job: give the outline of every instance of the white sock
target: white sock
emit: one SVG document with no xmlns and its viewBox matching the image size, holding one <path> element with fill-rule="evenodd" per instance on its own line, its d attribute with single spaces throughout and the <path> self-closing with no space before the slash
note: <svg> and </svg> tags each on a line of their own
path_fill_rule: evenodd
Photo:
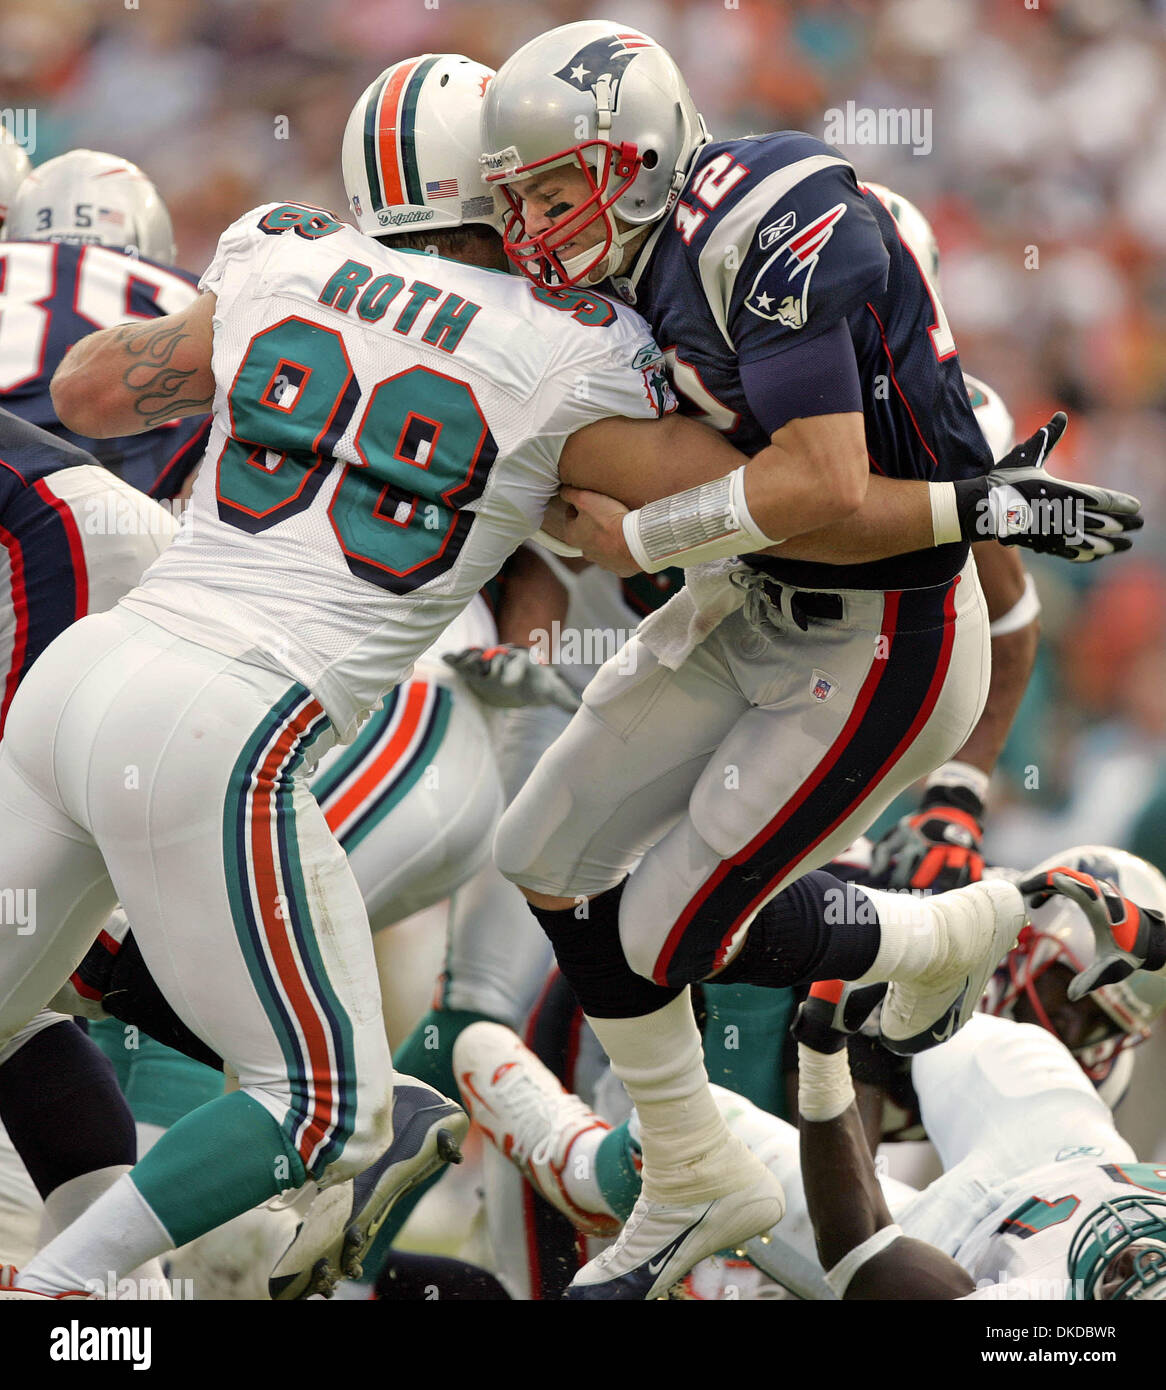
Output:
<svg viewBox="0 0 1166 1390">
<path fill-rule="evenodd" d="M 111 1290 L 140 1266 L 173 1248 L 173 1240 L 136 1188 L 125 1170 L 105 1169 L 104 1174 L 120 1173 L 106 1191 L 83 1210 L 31 1260 L 18 1277 L 18 1287 L 46 1294 L 89 1290 L 109 1296 Z M 60 1192 L 101 1174 L 86 1174 L 50 1194 L 50 1204 Z M 59 1206 L 65 1208 L 68 1200 L 64 1196 Z"/>
<path fill-rule="evenodd" d="M 934 914 L 926 900 L 910 894 L 870 889 L 864 886 L 861 893 L 872 901 L 877 912 L 880 928 L 880 941 L 875 960 L 867 971 L 855 980 L 858 985 L 884 981 L 913 982 L 934 964 L 939 944 Z"/>
<path fill-rule="evenodd" d="M 718 1197 L 740 1184 L 742 1164 L 753 1160 L 731 1135 L 709 1091 L 700 1038 L 687 990 L 654 1014 L 632 1019 L 587 1019 L 611 1061 L 613 1069 L 626 1088 L 639 1116 L 644 1163 L 643 1194 L 651 1201 L 689 1204 Z"/>
<path fill-rule="evenodd" d="M 598 1182 L 596 1171 L 596 1155 L 601 1144 L 611 1131 L 607 1129 L 594 1128 L 581 1134 L 572 1144 L 568 1160 L 560 1179 L 571 1201 L 583 1210 L 612 1216 L 616 1215 L 605 1198 Z"/>
</svg>

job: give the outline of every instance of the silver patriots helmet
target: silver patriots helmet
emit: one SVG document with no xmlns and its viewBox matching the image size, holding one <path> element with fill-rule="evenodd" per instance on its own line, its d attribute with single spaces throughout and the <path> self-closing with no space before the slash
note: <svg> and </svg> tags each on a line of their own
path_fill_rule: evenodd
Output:
<svg viewBox="0 0 1166 1390">
<path fill-rule="evenodd" d="M 507 255 L 536 285 L 595 284 L 619 268 L 628 239 L 672 210 L 683 185 L 695 151 L 710 138 L 679 69 L 668 53 L 647 35 L 614 22 L 599 20 L 564 25 L 529 42 L 505 63 L 488 89 L 483 109 L 482 163 L 487 183 L 501 188 L 510 206 L 505 235 Z M 528 236 L 514 183 L 561 165 L 572 165 L 583 171 L 590 189 L 589 195 L 537 236 Z M 562 260 L 556 251 L 598 220 L 603 234 L 596 246 Z"/>
<path fill-rule="evenodd" d="M 13 241 L 44 241 L 100 246 L 131 252 L 162 264 L 173 264 L 176 254 L 172 224 L 168 210 L 154 186 L 141 169 L 129 161 L 107 153 L 78 149 L 49 160 L 32 171 L 22 183 L 10 207 L 5 237 Z"/>
</svg>

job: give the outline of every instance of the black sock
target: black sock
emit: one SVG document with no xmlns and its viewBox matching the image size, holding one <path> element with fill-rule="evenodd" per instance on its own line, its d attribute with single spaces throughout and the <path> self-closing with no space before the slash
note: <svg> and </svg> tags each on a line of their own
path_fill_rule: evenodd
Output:
<svg viewBox="0 0 1166 1390">
<path fill-rule="evenodd" d="M 36 1033 L 0 1067 L 0 1118 L 43 1200 L 62 1184 L 82 1174 L 112 1166 L 136 1163 L 136 1134 L 133 1117 L 119 1087 L 112 1064 L 82 1030 L 67 1020 Z"/>
<path fill-rule="evenodd" d="M 715 983 L 742 983 L 778 988 L 821 979 L 855 979 L 869 969 L 876 957 L 881 933 L 874 904 L 856 884 L 846 883 L 821 870 L 809 873 L 785 889 L 761 909 L 750 926 L 744 945 L 727 967 L 714 977 Z"/>
<path fill-rule="evenodd" d="M 575 991 L 586 1015 L 597 1018 L 639 1017 L 658 1011 L 678 996 L 682 989 L 659 986 L 632 971 L 623 952 L 619 934 L 619 908 L 626 880 L 580 907 L 553 910 L 530 907 L 549 938 L 562 973 Z"/>
</svg>

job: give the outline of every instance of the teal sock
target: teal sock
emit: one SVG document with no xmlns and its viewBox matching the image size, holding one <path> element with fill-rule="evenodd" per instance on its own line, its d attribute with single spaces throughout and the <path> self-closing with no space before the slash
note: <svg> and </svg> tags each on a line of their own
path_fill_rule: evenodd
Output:
<svg viewBox="0 0 1166 1390">
<path fill-rule="evenodd" d="M 639 1163 L 640 1149 L 631 1138 L 627 1120 L 611 1130 L 600 1143 L 596 1152 L 595 1176 L 603 1196 L 613 1212 L 622 1221 L 630 1215 L 641 1190 L 641 1180 Z"/>
<path fill-rule="evenodd" d="M 789 1119 L 783 1065 L 785 1038 L 792 1016 L 794 991 L 742 984 L 718 984 L 714 981 L 702 985 L 705 1002 L 704 1057 L 710 1081 L 740 1094 L 765 1111 Z"/>
<path fill-rule="evenodd" d="M 178 1120 L 131 1171 L 132 1181 L 178 1247 L 285 1190 L 302 1186 L 307 1177 L 302 1161 L 282 1128 L 260 1103 L 241 1091 L 217 1098 Z"/>
<path fill-rule="evenodd" d="M 453 1071 L 452 1056 L 453 1045 L 460 1032 L 473 1023 L 483 1021 L 498 1022 L 490 1016 L 467 1010 L 431 1010 L 417 1024 L 400 1046 L 394 1050 L 393 1065 L 397 1071 L 426 1082 L 456 1101 L 460 1094 Z M 441 1170 L 394 1205 L 363 1261 L 364 1280 L 374 1282 L 386 1262 L 395 1238 L 423 1196 L 444 1174 Z"/>
</svg>

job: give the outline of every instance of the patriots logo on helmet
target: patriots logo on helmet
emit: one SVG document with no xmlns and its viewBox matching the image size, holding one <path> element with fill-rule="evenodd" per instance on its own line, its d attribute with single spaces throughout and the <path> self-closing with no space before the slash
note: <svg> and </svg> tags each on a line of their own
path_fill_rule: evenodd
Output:
<svg viewBox="0 0 1166 1390">
<path fill-rule="evenodd" d="M 627 65 L 638 51 L 655 46 L 651 40 L 639 33 L 627 32 L 593 41 L 577 51 L 554 75 L 577 91 L 594 90 L 601 77 L 610 78 L 610 98 L 612 110 L 618 106 L 618 88 Z"/>
</svg>

